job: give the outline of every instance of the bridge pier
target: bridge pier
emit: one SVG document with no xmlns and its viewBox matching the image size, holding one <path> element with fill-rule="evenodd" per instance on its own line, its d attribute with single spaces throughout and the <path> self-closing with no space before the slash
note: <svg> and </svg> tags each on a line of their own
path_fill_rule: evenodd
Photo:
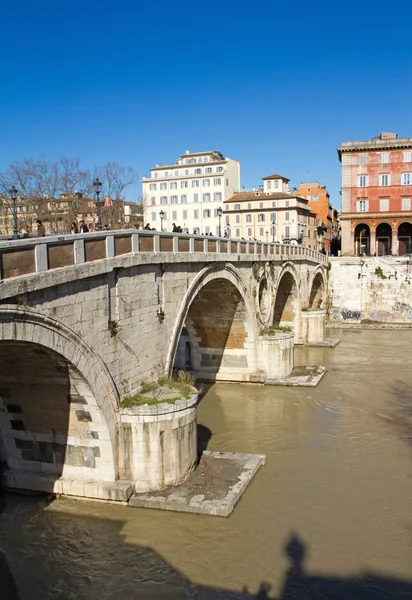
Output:
<svg viewBox="0 0 412 600">
<path fill-rule="evenodd" d="M 258 364 L 260 368 L 265 372 L 267 381 L 286 378 L 292 372 L 294 365 L 294 332 L 287 333 L 279 332 L 272 335 L 259 336 L 257 344 Z"/>
<path fill-rule="evenodd" d="M 304 344 L 318 344 L 323 342 L 324 340 L 326 313 L 326 309 L 310 309 L 301 311 L 301 338 Z"/>
</svg>

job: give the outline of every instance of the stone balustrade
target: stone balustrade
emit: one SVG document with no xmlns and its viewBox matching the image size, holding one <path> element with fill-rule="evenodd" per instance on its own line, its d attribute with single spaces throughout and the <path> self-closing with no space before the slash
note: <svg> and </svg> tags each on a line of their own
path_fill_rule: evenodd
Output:
<svg viewBox="0 0 412 600">
<path fill-rule="evenodd" d="M 130 253 L 186 253 L 215 254 L 217 259 L 227 255 L 246 255 L 257 260 L 276 260 L 280 261 L 304 259 L 326 265 L 328 260 L 325 255 L 307 247 L 298 245 L 286 245 L 275 243 L 182 234 L 131 229 L 133 230 L 106 231 L 95 233 L 55 236 L 14 240 L 0 242 L 0 280 L 98 260 L 112 258 Z"/>
</svg>

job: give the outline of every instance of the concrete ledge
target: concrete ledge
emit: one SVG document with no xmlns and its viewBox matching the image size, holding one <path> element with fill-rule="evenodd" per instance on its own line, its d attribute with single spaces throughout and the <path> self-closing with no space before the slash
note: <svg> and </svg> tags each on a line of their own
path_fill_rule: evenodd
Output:
<svg viewBox="0 0 412 600">
<path fill-rule="evenodd" d="M 332 348 L 336 347 L 340 342 L 340 338 L 323 338 L 325 339 L 321 342 L 311 343 L 305 343 L 304 345 L 307 347 L 315 347 Z"/>
<path fill-rule="evenodd" d="M 266 463 L 266 455 L 230 453 L 204 451 L 197 468 L 183 484 L 156 492 L 143 494 L 134 494 L 129 501 L 130 506 L 142 508 L 147 508 L 212 515 L 225 517 L 229 516 L 261 465 Z"/>
<path fill-rule="evenodd" d="M 369 323 L 352 321 L 353 322 L 345 322 L 341 320 L 327 321 L 325 325 L 326 328 L 341 329 L 370 329 L 374 330 L 393 329 L 403 330 L 412 329 L 412 323 L 404 323 L 386 322 L 388 323 L 380 322 L 367 322 Z"/>
<path fill-rule="evenodd" d="M 290 375 L 281 379 L 266 380 L 266 385 L 281 386 L 308 387 L 316 387 L 326 372 L 325 366 L 295 366 Z"/>
<path fill-rule="evenodd" d="M 4 489 L 16 491 L 20 490 L 36 492 L 45 492 L 84 498 L 106 500 L 118 502 L 127 502 L 134 491 L 133 483 L 125 480 L 120 480 L 112 482 L 85 480 L 78 480 L 58 479 L 49 476 L 28 472 L 24 472 L 13 470 L 6 470 L 1 475 L 1 483 Z"/>
</svg>

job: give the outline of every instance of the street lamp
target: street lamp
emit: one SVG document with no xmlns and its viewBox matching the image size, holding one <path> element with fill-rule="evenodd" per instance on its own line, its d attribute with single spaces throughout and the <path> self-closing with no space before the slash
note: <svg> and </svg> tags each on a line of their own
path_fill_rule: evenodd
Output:
<svg viewBox="0 0 412 600">
<path fill-rule="evenodd" d="M 268 241 L 269 232 L 267 231 L 266 231 L 266 244 Z"/>
<path fill-rule="evenodd" d="M 97 200 L 97 230 L 100 231 L 102 230 L 101 221 L 100 197 L 101 190 L 102 188 L 102 184 L 98 178 L 96 178 L 93 182 L 93 187 L 94 187 Z"/>
<path fill-rule="evenodd" d="M 217 214 L 219 219 L 218 232 L 218 236 L 220 239 L 221 235 L 221 220 L 222 214 L 223 212 L 221 207 L 220 206 L 217 210 Z"/>
<path fill-rule="evenodd" d="M 165 216 L 165 213 L 162 209 L 159 214 L 160 215 L 161 223 L 161 230 L 163 233 L 163 220 Z"/>
<path fill-rule="evenodd" d="M 275 241 L 275 221 L 272 221 L 272 243 L 276 242 Z"/>
<path fill-rule="evenodd" d="M 17 208 L 16 203 L 18 191 L 15 187 L 14 185 L 10 188 L 9 193 L 11 198 L 13 202 L 13 234 L 12 239 L 19 239 L 18 233 L 17 222 Z"/>
</svg>

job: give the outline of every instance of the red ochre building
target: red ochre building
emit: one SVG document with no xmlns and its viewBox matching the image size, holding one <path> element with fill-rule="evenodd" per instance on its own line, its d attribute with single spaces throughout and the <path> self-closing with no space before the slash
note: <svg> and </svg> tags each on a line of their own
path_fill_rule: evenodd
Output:
<svg viewBox="0 0 412 600">
<path fill-rule="evenodd" d="M 342 205 L 341 220 L 342 254 L 347 256 L 360 255 L 402 255 L 412 253 L 412 213 L 411 209 L 412 189 L 412 138 L 400 138 L 394 133 L 382 133 L 369 141 L 344 142 L 337 150 L 342 166 Z"/>
</svg>

